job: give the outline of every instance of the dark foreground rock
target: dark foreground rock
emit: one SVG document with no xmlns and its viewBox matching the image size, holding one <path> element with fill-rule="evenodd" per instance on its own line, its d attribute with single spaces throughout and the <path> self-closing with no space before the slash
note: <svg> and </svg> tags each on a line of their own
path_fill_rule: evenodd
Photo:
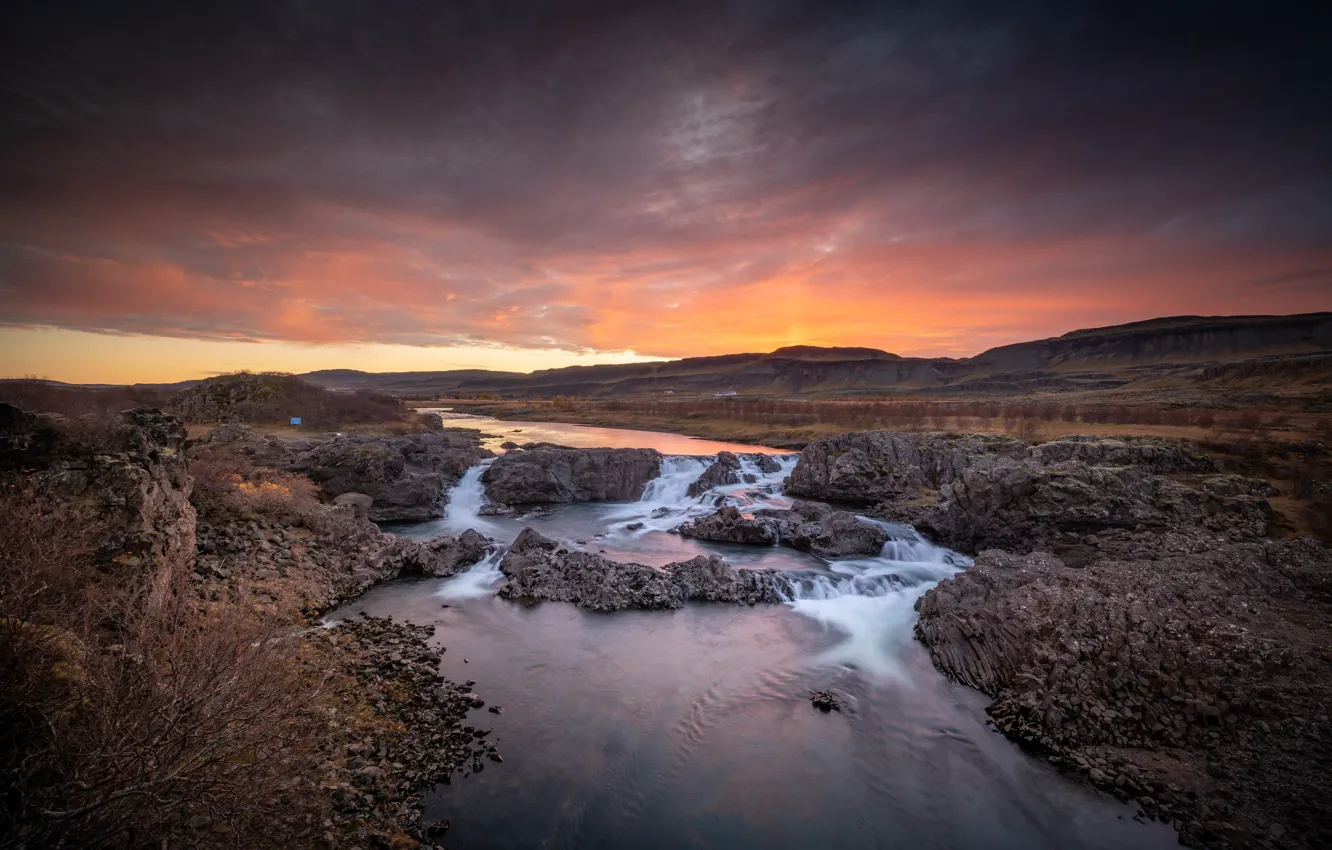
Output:
<svg viewBox="0 0 1332 850">
<path fill-rule="evenodd" d="M 616 562 L 594 553 L 571 550 L 527 527 L 515 540 L 500 563 L 500 570 L 510 579 L 500 593 L 504 598 L 571 602 L 593 610 L 612 611 L 629 608 L 668 609 L 681 607 L 688 601 L 724 602 L 750 604 L 783 602 L 784 579 L 774 570 L 735 569 L 718 556 L 702 556 L 659 569 L 641 564 Z"/>
<path fill-rule="evenodd" d="M 439 838 L 442 831 L 421 823 L 421 797 L 441 782 L 449 782 L 454 773 L 478 770 L 482 760 L 501 761 L 497 747 L 466 722 L 475 698 L 469 687 L 450 682 L 437 673 L 441 653 L 428 642 L 435 629 L 371 617 L 356 617 L 311 638 L 313 648 L 327 656 L 337 673 L 328 684 L 343 710 L 331 716 L 323 744 L 322 791 L 330 796 L 332 808 L 325 846 L 342 846 L 339 836 L 376 846 L 412 846 Z"/>
<path fill-rule="evenodd" d="M 493 502 L 511 505 L 589 501 L 633 501 L 640 498 L 647 483 L 659 475 L 661 454 L 651 449 L 569 449 L 540 447 L 518 452 L 509 452 L 497 458 L 482 476 L 487 496 Z"/>
<path fill-rule="evenodd" d="M 479 432 L 467 429 L 452 429 L 402 436 L 330 434 L 301 437 L 281 437 L 260 433 L 247 426 L 232 424 L 213 429 L 195 451 L 208 451 L 227 444 L 256 465 L 301 473 L 319 485 L 324 498 L 331 500 L 346 493 L 362 494 L 371 498 L 368 515 L 372 521 L 423 521 L 443 515 L 446 492 L 470 467 L 492 454 L 480 446 Z"/>
<path fill-rule="evenodd" d="M 816 691 L 811 694 L 810 699 L 813 706 L 825 713 L 835 710 L 840 712 L 841 708 L 840 704 L 836 698 L 831 692 L 825 691 Z"/>
<path fill-rule="evenodd" d="M 890 536 L 881 527 L 858 520 L 853 514 L 835 510 L 824 504 L 797 501 L 790 510 L 767 509 L 756 511 L 752 518 L 743 516 L 734 506 L 723 507 L 713 514 L 685 523 L 678 529 L 682 536 L 699 539 L 759 545 L 782 544 L 826 558 L 878 555 Z"/>
<path fill-rule="evenodd" d="M 1332 551 L 1310 540 L 1225 543 L 1222 537 L 1142 534 L 1118 541 L 1108 557 L 1075 569 L 1048 553 L 1017 555 L 987 550 L 970 569 L 923 595 L 916 632 L 943 672 L 996 698 L 989 709 L 1000 731 L 1049 755 L 1053 762 L 1138 801 L 1149 811 L 1176 820 L 1187 842 L 1209 846 L 1259 847 L 1276 835 L 1282 847 L 1325 847 L 1332 843 L 1332 776 L 1325 767 L 1332 761 L 1328 714 L 1332 701 L 1332 656 L 1326 650 L 1326 625 L 1332 615 Z"/>
</svg>

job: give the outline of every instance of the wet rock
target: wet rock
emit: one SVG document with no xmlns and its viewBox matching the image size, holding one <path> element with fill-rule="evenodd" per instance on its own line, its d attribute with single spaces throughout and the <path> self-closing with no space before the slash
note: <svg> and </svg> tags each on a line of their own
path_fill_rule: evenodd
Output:
<svg viewBox="0 0 1332 850">
<path fill-rule="evenodd" d="M 723 507 L 715 513 L 681 525 L 677 530 L 684 537 L 757 545 L 773 545 L 778 543 L 828 558 L 879 554 L 890 535 L 879 526 L 859 520 L 848 512 L 834 510 L 823 504 L 797 501 L 790 510 L 765 509 L 756 512 L 752 518 L 745 517 L 733 506 Z"/>
<path fill-rule="evenodd" d="M 785 581 L 775 571 L 735 570 L 720 557 L 701 557 L 657 569 L 646 565 L 616 562 L 595 553 L 572 551 L 528 528 L 519 535 L 500 563 L 500 570 L 510 579 L 499 595 L 514 599 L 564 601 L 595 610 L 610 611 L 632 608 L 678 608 L 690 600 L 740 603 L 781 602 Z"/>
<path fill-rule="evenodd" d="M 482 479 L 489 499 L 511 505 L 589 501 L 633 501 L 640 498 L 647 483 L 659 474 L 661 454 L 652 449 L 566 449 L 545 447 L 501 455 L 483 474 Z"/>
<path fill-rule="evenodd" d="M 775 545 L 780 539 L 779 522 L 769 519 L 745 518 L 735 506 L 727 506 L 710 515 L 683 524 L 677 529 L 682 536 L 689 538 L 757 545 Z"/>
<path fill-rule="evenodd" d="M 810 699 L 814 707 L 826 713 L 835 710 L 840 712 L 841 708 L 840 704 L 836 698 L 831 692 L 825 691 L 816 691 L 811 694 Z"/>
<path fill-rule="evenodd" d="M 767 474 L 775 473 L 781 471 L 781 465 L 775 458 L 768 454 L 757 453 L 745 456 L 753 461 L 760 472 Z"/>
<path fill-rule="evenodd" d="M 740 474 L 741 464 L 739 458 L 734 454 L 728 451 L 723 451 L 718 454 L 717 460 L 707 467 L 700 477 L 690 484 L 687 493 L 690 497 L 695 497 L 715 487 L 731 485 L 740 483 Z"/>
</svg>

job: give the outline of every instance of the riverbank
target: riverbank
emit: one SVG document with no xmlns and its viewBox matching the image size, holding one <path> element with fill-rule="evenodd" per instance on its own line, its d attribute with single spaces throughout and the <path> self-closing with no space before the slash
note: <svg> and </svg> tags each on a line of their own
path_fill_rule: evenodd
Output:
<svg viewBox="0 0 1332 850">
<path fill-rule="evenodd" d="M 381 619 L 359 618 L 324 628 L 319 614 L 385 580 L 414 575 L 452 575 L 485 555 L 485 542 L 475 535 L 416 542 L 386 535 L 366 519 L 370 496 L 326 504 L 309 478 L 206 443 L 190 444 L 179 420 L 154 410 L 136 410 L 102 420 L 39 416 L 0 404 L 0 515 L 6 531 L 0 543 L 0 604 L 11 620 L 31 627 L 0 631 L 7 659 L 0 718 L 27 733 L 4 739 L 0 777 L 8 804 L 0 821 L 0 846 L 122 846 L 108 836 L 137 835 L 128 845 L 285 847 L 434 846 L 435 835 L 420 820 L 420 796 L 488 752 L 464 720 L 481 698 L 437 674 L 443 648 L 430 641 L 431 630 Z M 373 471 L 404 467 L 376 464 L 364 450 L 360 470 L 391 501 L 393 488 Z M 476 438 L 451 450 L 470 459 Z M 397 438 L 402 448 L 415 446 L 419 436 Z"/>
</svg>

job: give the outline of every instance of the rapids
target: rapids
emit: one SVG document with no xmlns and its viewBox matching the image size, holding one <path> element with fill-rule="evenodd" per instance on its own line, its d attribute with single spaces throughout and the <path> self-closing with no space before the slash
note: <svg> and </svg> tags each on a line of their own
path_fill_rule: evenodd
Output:
<svg viewBox="0 0 1332 850">
<path fill-rule="evenodd" d="M 484 463 L 470 470 L 450 493 L 444 519 L 389 530 L 422 538 L 474 528 L 498 541 L 484 560 L 451 579 L 390 583 L 359 599 L 355 608 L 440 625 L 437 639 L 447 646 L 441 672 L 456 680 L 473 680 L 488 703 L 505 707 L 502 716 L 478 712 L 471 722 L 495 731 L 505 762 L 441 787 L 427 801 L 427 817 L 450 817 L 449 847 L 679 847 L 1146 848 L 1174 846 L 1174 832 L 1164 825 L 1136 822 L 1130 808 L 1061 777 L 986 726 L 983 695 L 943 680 L 912 635 L 915 601 L 938 582 L 970 566 L 970 558 L 933 545 L 907 526 L 884 525 L 892 537 L 876 557 L 829 561 L 781 547 L 756 547 L 688 540 L 670 530 L 725 503 L 746 512 L 791 505 L 781 488 L 797 456 L 777 456 L 781 469 L 767 475 L 741 460 L 755 480 L 690 497 L 687 488 L 715 458 L 671 454 L 638 502 L 564 505 L 508 516 L 485 516 Z M 526 525 L 572 546 L 654 566 L 718 552 L 735 565 L 785 570 L 791 587 L 787 604 L 754 608 L 693 604 L 681 610 L 595 614 L 562 604 L 520 605 L 497 598 L 503 549 Z M 808 693 L 832 689 L 845 708 L 826 716 L 811 708 Z"/>
</svg>

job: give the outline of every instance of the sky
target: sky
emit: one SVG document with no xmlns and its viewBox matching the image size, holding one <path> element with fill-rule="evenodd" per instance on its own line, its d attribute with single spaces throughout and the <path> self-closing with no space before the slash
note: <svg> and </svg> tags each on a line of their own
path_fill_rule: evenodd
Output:
<svg viewBox="0 0 1332 850">
<path fill-rule="evenodd" d="M 236 370 L 531 368 L 772 349 L 791 344 L 872 346 L 905 355 L 966 356 L 1002 344 L 1156 316 L 1291 313 L 1332 309 L 1332 14 L 1312 3 L 791 2 L 372 2 L 364 0 L 156 3 L 11 2 L 0 37 L 0 373 L 85 382 L 171 381 Z"/>
</svg>

